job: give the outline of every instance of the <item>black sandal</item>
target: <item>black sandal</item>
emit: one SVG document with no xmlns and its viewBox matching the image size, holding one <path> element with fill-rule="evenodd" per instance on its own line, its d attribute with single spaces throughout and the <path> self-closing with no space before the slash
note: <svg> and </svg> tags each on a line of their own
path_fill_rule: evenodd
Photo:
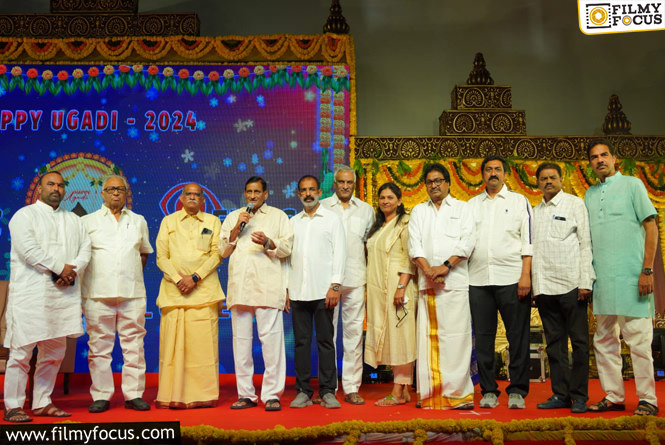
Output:
<svg viewBox="0 0 665 445">
<path fill-rule="evenodd" d="M 230 407 L 232 409 L 245 409 L 255 407 L 257 406 L 257 403 L 248 398 L 240 398 L 239 400 L 233 403 Z"/>
<path fill-rule="evenodd" d="M 656 416 L 659 410 L 657 406 L 642 400 L 638 402 L 636 410 L 634 411 L 634 415 L 641 416 Z"/>
<path fill-rule="evenodd" d="M 595 412 L 621 411 L 625 411 L 625 404 L 620 404 L 611 402 L 607 398 L 603 398 L 602 400 L 588 407 L 588 411 Z"/>
<path fill-rule="evenodd" d="M 271 399 L 265 402 L 265 411 L 280 411 L 282 408 L 280 401 L 277 399 Z"/>
</svg>

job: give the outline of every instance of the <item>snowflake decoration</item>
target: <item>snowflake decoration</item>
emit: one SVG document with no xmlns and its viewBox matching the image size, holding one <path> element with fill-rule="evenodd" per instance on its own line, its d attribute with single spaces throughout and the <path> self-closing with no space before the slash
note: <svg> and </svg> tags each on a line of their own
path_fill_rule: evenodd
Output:
<svg viewBox="0 0 665 445">
<path fill-rule="evenodd" d="M 282 191 L 287 199 L 295 196 L 296 186 L 297 188 L 297 183 L 296 181 L 292 181 L 291 183 L 286 185 L 286 186 Z"/>
<path fill-rule="evenodd" d="M 2 96 L 6 94 L 6 90 L 2 87 L 0 85 L 0 96 Z"/>
<path fill-rule="evenodd" d="M 130 127 L 127 132 L 128 136 L 131 138 L 136 139 L 139 135 L 139 130 L 135 127 Z"/>
<path fill-rule="evenodd" d="M 182 158 L 184 163 L 193 162 L 194 160 L 194 156 L 195 152 L 191 151 L 188 149 L 186 149 L 181 155 Z"/>
<path fill-rule="evenodd" d="M 153 87 L 146 91 L 145 95 L 146 97 L 147 98 L 152 101 L 158 97 L 158 91 Z"/>
<path fill-rule="evenodd" d="M 236 102 L 236 96 L 232 95 L 228 95 L 225 100 L 227 104 L 232 104 Z"/>
<path fill-rule="evenodd" d="M 138 178 L 134 177 L 132 177 L 130 181 L 134 184 L 136 184 L 138 182 Z"/>
<path fill-rule="evenodd" d="M 239 120 L 235 123 L 233 125 L 238 133 L 243 131 L 247 131 L 249 128 L 253 127 L 254 123 L 252 120 L 245 120 L 237 119 Z"/>
<path fill-rule="evenodd" d="M 196 129 L 199 130 L 203 130 L 206 128 L 206 124 L 205 121 L 201 120 L 198 120 L 196 124 Z"/>
<path fill-rule="evenodd" d="M 247 167 L 245 163 L 239 163 L 238 166 L 238 170 L 243 172 L 245 171 Z"/>
<path fill-rule="evenodd" d="M 266 143 L 266 147 L 269 149 L 275 148 L 274 147 L 274 142 L 272 140 L 268 140 Z"/>
<path fill-rule="evenodd" d="M 271 159 L 273 157 L 273 153 L 272 150 L 268 149 L 264 151 L 263 155 L 265 159 Z"/>
<path fill-rule="evenodd" d="M 296 149 L 298 145 L 297 141 L 293 140 L 290 142 L 290 146 L 292 149 Z"/>
<path fill-rule="evenodd" d="M 20 161 L 24 161 L 26 158 L 24 157 L 26 156 L 22 154 L 18 156 L 18 158 Z"/>
<path fill-rule="evenodd" d="M 213 163 L 204 167 L 204 176 L 208 179 L 216 179 L 217 175 L 222 172 L 221 171 L 220 167 L 217 163 Z"/>
<path fill-rule="evenodd" d="M 196 162 L 192 162 L 191 167 L 193 169 L 197 169 L 198 165 Z"/>
<path fill-rule="evenodd" d="M 265 107 L 265 99 L 263 95 L 260 95 L 256 97 L 257 105 L 262 108 L 263 107 Z"/>
<path fill-rule="evenodd" d="M 99 147 L 99 150 L 103 152 L 104 151 L 106 150 L 106 147 L 102 145 L 102 146 Z"/>
<path fill-rule="evenodd" d="M 230 167 L 232 164 L 232 159 L 230 157 L 226 157 L 223 161 L 223 165 L 226 167 Z"/>
<path fill-rule="evenodd" d="M 263 166 L 259 165 L 258 164 L 255 168 L 255 174 L 257 175 L 261 175 L 263 174 L 265 170 Z"/>
<path fill-rule="evenodd" d="M 316 94 L 312 91 L 307 91 L 304 93 L 305 101 L 309 102 L 313 102 L 316 97 Z"/>
<path fill-rule="evenodd" d="M 254 153 L 251 157 L 251 163 L 255 165 L 258 164 L 259 160 L 258 154 Z"/>
<path fill-rule="evenodd" d="M 157 132 L 153 131 L 154 132 L 150 132 L 149 137 L 150 140 L 154 142 L 158 141 L 159 140 L 159 136 Z"/>
<path fill-rule="evenodd" d="M 99 139 L 96 139 L 94 142 L 94 146 L 96 147 L 100 147 L 102 143 L 101 142 Z"/>
<path fill-rule="evenodd" d="M 104 105 L 107 103 L 107 99 L 106 98 L 102 98 L 100 101 L 101 104 Z"/>
<path fill-rule="evenodd" d="M 18 191 L 22 189 L 24 185 L 24 181 L 22 178 L 18 177 L 17 177 L 13 179 L 11 185 L 12 189 Z"/>
<path fill-rule="evenodd" d="M 60 137 L 63 142 L 67 140 L 68 136 L 66 133 L 64 133 L 60 135 Z"/>
<path fill-rule="evenodd" d="M 219 100 L 215 97 L 214 97 L 209 100 L 209 105 L 214 108 L 218 106 L 219 104 Z"/>
<path fill-rule="evenodd" d="M 52 158 L 58 157 L 57 156 L 57 152 L 54 150 L 53 150 L 49 152 L 49 156 Z"/>
<path fill-rule="evenodd" d="M 283 159 L 280 157 L 279 156 L 276 160 L 277 164 L 281 164 L 279 165 L 283 164 Z"/>
</svg>

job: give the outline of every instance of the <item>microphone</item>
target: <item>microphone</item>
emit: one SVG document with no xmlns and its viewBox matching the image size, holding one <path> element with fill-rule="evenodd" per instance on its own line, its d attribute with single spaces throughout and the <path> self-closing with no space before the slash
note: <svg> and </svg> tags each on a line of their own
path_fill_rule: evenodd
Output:
<svg viewBox="0 0 665 445">
<path fill-rule="evenodd" d="M 253 202 L 249 202 L 246 211 L 250 214 L 254 206 L 254 204 Z M 246 222 L 241 222 L 239 229 L 239 230 L 241 233 L 244 229 L 246 225 Z"/>
</svg>

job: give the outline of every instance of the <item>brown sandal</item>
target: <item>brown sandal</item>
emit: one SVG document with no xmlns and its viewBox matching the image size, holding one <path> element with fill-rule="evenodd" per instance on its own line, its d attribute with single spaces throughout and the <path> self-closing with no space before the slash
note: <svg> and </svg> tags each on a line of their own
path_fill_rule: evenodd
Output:
<svg viewBox="0 0 665 445">
<path fill-rule="evenodd" d="M 58 408 L 52 403 L 50 403 L 44 407 L 33 410 L 33 415 L 40 417 L 59 417 L 57 418 L 65 417 L 69 417 L 72 415 Z"/>
<path fill-rule="evenodd" d="M 26 413 L 20 408 L 14 408 L 9 410 L 5 410 L 3 420 L 8 422 L 19 423 L 31 422 L 33 419 Z"/>
</svg>

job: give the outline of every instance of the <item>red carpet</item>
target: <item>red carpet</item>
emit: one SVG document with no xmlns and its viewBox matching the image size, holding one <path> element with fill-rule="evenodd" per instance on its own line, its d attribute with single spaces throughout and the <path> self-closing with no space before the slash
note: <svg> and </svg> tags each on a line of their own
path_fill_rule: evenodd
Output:
<svg viewBox="0 0 665 445">
<path fill-rule="evenodd" d="M 91 414 L 86 410 L 91 402 L 88 390 L 90 382 L 88 374 L 73 374 L 71 378 L 69 395 L 63 394 L 62 375 L 58 380 L 53 398 L 56 405 L 72 413 L 71 422 L 138 422 L 178 421 L 184 426 L 209 425 L 226 430 L 263 430 L 272 429 L 279 425 L 288 428 L 305 427 L 354 420 L 366 422 L 407 421 L 412 419 L 491 420 L 506 422 L 513 420 L 552 418 L 571 416 L 570 410 L 565 409 L 544 411 L 536 409 L 536 404 L 548 398 L 551 394 L 549 382 L 531 384 L 530 395 L 526 398 L 527 410 L 510 410 L 506 408 L 507 398 L 504 393 L 500 398 L 501 406 L 493 410 L 479 408 L 473 411 L 446 411 L 417 409 L 413 403 L 397 407 L 386 408 L 374 407 L 373 402 L 387 394 L 392 385 L 384 384 L 362 385 L 360 393 L 367 401 L 366 405 L 355 406 L 342 402 L 342 408 L 334 410 L 326 409 L 316 405 L 301 410 L 289 409 L 287 404 L 295 397 L 294 378 L 288 378 L 287 389 L 282 399 L 284 409 L 279 412 L 265 412 L 262 407 L 240 410 L 229 410 L 230 404 L 237 399 L 234 375 L 220 375 L 220 403 L 216 408 L 183 410 L 153 409 L 148 412 L 137 412 L 124 409 L 122 396 L 119 389 L 119 375 L 117 375 L 116 393 L 112 400 L 112 406 L 109 411 L 99 414 Z M 637 404 L 633 380 L 626 382 L 627 411 L 598 414 L 587 413 L 573 416 L 577 418 L 613 418 L 632 414 Z M 148 374 L 145 400 L 152 402 L 157 394 L 157 374 Z M 598 401 L 602 396 L 599 381 L 593 378 L 589 384 L 590 402 Z M 661 401 L 665 401 L 665 382 L 657 382 L 657 391 Z M 52 423 L 63 419 L 35 418 L 34 423 Z M 500 389 L 505 388 L 507 382 L 500 382 Z M 476 406 L 481 396 L 476 392 Z M 255 378 L 258 389 L 260 376 Z M 661 409 L 660 417 L 664 416 L 665 410 Z"/>
</svg>

